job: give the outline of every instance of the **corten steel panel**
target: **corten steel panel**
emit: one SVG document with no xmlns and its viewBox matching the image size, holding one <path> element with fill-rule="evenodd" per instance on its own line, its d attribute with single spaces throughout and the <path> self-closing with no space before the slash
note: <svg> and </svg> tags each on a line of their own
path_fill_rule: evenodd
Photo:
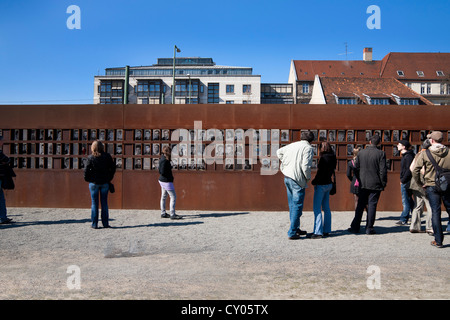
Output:
<svg viewBox="0 0 450 320">
<path fill-rule="evenodd" d="M 446 106 L 356 106 L 334 105 L 70 105 L 54 106 L 0 106 L 0 129 L 103 129 L 183 128 L 190 129 L 194 127 L 194 121 L 202 121 L 202 128 L 233 129 L 308 129 L 399 130 L 449 130 L 450 108 Z M 220 170 L 214 171 L 175 171 L 175 184 L 178 197 L 177 208 L 191 210 L 287 210 L 287 197 L 281 172 L 272 176 L 260 175 L 258 170 L 251 172 L 228 172 Z M 16 190 L 7 192 L 7 206 L 65 207 L 90 207 L 90 197 L 87 184 L 83 179 L 82 170 L 48 169 L 16 169 Z M 138 208 L 159 209 L 160 188 L 157 182 L 158 175 L 156 171 L 118 170 L 114 180 L 116 193 L 109 196 L 110 208 Z M 401 210 L 401 203 L 398 168 L 400 157 L 391 163 L 396 172 L 389 172 L 387 189 L 381 194 L 379 210 Z M 337 174 L 338 193 L 330 198 L 333 211 L 354 209 L 353 197 L 349 191 L 349 182 L 345 175 L 346 156 L 340 160 L 340 170 Z M 305 210 L 312 210 L 313 186 L 309 185 L 306 193 Z M 418 131 L 413 138 L 417 141 Z M 387 146 L 387 150 L 392 150 L 392 146 Z"/>
<path fill-rule="evenodd" d="M 90 208 L 91 203 L 88 183 L 84 181 L 82 171 L 50 170 L 15 170 L 16 174 L 14 190 L 6 191 L 6 198 L 7 206 L 18 207 L 50 207 L 73 208 Z M 122 207 L 122 173 L 118 171 L 113 181 L 116 191 L 114 194 L 109 194 L 109 198 L 108 203 L 110 208 L 117 209 Z"/>
<path fill-rule="evenodd" d="M 12 106 L 0 105 L 0 128 L 5 129 L 10 128 L 47 129 L 94 128 L 98 129 L 115 128 L 121 128 L 123 125 L 123 105 L 40 105 Z"/>
</svg>

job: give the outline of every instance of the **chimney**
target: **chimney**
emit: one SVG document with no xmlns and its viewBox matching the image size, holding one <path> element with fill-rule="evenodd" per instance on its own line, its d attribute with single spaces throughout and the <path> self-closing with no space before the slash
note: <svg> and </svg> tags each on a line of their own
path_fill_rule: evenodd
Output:
<svg viewBox="0 0 450 320">
<path fill-rule="evenodd" d="M 364 48 L 363 53 L 363 61 L 368 62 L 372 62 L 372 48 Z"/>
</svg>

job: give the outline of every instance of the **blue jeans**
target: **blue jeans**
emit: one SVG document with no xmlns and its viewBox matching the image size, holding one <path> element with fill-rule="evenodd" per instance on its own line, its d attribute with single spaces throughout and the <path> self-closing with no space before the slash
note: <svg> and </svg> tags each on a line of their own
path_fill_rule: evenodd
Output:
<svg viewBox="0 0 450 320">
<path fill-rule="evenodd" d="M 328 184 L 326 185 L 314 185 L 314 193 L 313 208 L 315 220 L 314 221 L 314 234 L 321 235 L 324 233 L 331 233 L 331 212 L 329 202 L 330 191 L 332 187 L 332 184 Z M 322 217 L 322 209 L 324 213 L 323 220 Z"/>
<path fill-rule="evenodd" d="M 436 192 L 435 187 L 426 187 L 426 191 L 432 212 L 432 224 L 435 240 L 437 244 L 442 244 L 444 237 L 443 235 L 441 215 L 441 201 L 443 202 L 447 212 L 450 212 L 450 190 L 443 194 Z"/>
<path fill-rule="evenodd" d="M 89 187 L 92 201 L 91 206 L 91 215 L 92 227 L 98 227 L 99 203 L 99 196 L 100 194 L 101 211 L 101 215 L 102 225 L 105 227 L 109 226 L 109 215 L 107 199 L 108 194 L 109 190 L 109 183 L 98 185 L 93 183 L 89 183 Z"/>
<path fill-rule="evenodd" d="M 409 182 L 405 184 L 401 183 L 401 194 L 402 200 L 403 210 L 400 217 L 400 221 L 406 223 L 408 222 L 410 215 L 415 207 L 414 202 L 412 195 L 412 193 L 409 189 L 410 182 L 409 184 Z"/>
<path fill-rule="evenodd" d="M 300 218 L 302 214 L 304 198 L 305 196 L 305 188 L 303 188 L 299 185 L 293 180 L 285 176 L 284 181 L 287 191 L 288 203 L 289 207 L 290 227 L 288 232 L 288 236 L 290 237 L 295 235 L 299 229 L 300 225 Z"/>
<path fill-rule="evenodd" d="M 2 180 L 0 180 L 0 221 L 4 222 L 7 218 L 7 215 L 6 204 L 3 190 L 1 186 L 2 184 Z"/>
</svg>

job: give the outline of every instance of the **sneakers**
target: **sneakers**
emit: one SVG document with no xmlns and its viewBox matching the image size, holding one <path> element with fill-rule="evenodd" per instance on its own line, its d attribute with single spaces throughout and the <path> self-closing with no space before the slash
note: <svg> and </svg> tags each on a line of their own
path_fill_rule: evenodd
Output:
<svg viewBox="0 0 450 320">
<path fill-rule="evenodd" d="M 162 215 L 161 213 L 161 218 L 169 218 L 173 220 L 177 220 L 182 219 L 182 216 L 180 216 L 176 214 L 170 215 L 167 213 L 163 213 Z"/>
<path fill-rule="evenodd" d="M 403 221 L 399 221 L 394 224 L 396 225 L 403 226 L 407 225 L 407 222 Z"/>
</svg>

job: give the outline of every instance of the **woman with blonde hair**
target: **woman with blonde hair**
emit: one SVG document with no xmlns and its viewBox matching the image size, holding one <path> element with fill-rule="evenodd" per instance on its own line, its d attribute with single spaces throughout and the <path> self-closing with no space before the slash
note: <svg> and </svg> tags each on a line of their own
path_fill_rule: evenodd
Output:
<svg viewBox="0 0 450 320">
<path fill-rule="evenodd" d="M 109 212 L 107 200 L 108 193 L 110 189 L 110 183 L 114 176 L 116 167 L 110 154 L 106 153 L 102 142 L 98 140 L 91 145 L 91 150 L 92 154 L 88 156 L 87 164 L 84 173 L 84 177 L 85 181 L 89 182 L 89 188 L 91 196 L 91 214 L 92 228 L 98 229 L 99 197 L 100 195 L 101 213 L 101 217 L 103 228 L 109 228 Z"/>
<path fill-rule="evenodd" d="M 160 176 L 158 181 L 161 187 L 161 201 L 160 199 L 161 216 L 162 218 L 179 219 L 183 218 L 175 213 L 176 196 L 175 189 L 173 184 L 174 178 L 172 173 L 171 156 L 171 148 L 168 146 L 164 146 L 162 151 L 162 155 L 159 161 L 159 170 Z M 168 194 L 170 197 L 170 215 L 166 213 L 165 205 Z"/>
</svg>

